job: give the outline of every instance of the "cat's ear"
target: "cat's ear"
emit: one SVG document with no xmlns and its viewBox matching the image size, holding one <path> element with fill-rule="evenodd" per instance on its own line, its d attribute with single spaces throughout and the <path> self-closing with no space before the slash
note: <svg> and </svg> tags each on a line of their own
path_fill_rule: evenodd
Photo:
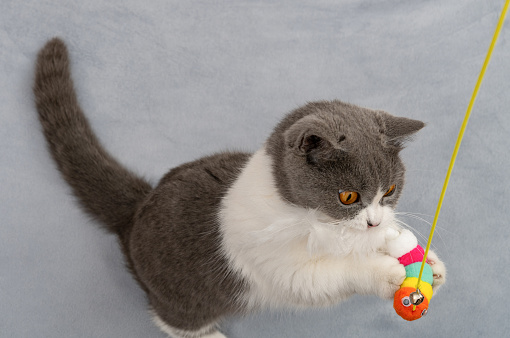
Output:
<svg viewBox="0 0 510 338">
<path fill-rule="evenodd" d="M 392 115 L 385 112 L 380 112 L 381 121 L 380 119 L 381 132 L 385 135 L 386 141 L 388 145 L 401 149 L 403 148 L 405 143 L 411 139 L 414 134 L 425 126 L 425 123 L 421 121 L 407 118 L 403 117 L 397 117 Z"/>
<path fill-rule="evenodd" d="M 329 123 L 318 117 L 313 115 L 309 115 L 301 119 L 295 123 L 285 132 L 284 137 L 286 145 L 291 151 L 300 156 L 307 156 L 308 161 L 315 163 L 322 161 L 331 159 L 336 150 L 342 150 L 341 142 L 345 140 L 345 136 L 341 135 L 337 136 Z"/>
</svg>

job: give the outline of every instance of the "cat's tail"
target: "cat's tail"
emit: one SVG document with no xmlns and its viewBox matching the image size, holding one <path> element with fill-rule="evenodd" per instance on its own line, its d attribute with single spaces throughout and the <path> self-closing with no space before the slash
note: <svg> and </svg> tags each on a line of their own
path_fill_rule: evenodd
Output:
<svg viewBox="0 0 510 338">
<path fill-rule="evenodd" d="M 60 39 L 54 38 L 48 42 L 38 54 L 35 78 L 34 91 L 39 118 L 52 155 L 61 173 L 72 189 L 84 210 L 105 225 L 106 229 L 120 235 L 131 225 L 138 205 L 152 189 L 151 185 L 124 168 L 110 155 L 106 152 L 94 134 L 78 103 L 70 73 L 69 59 L 66 46 Z"/>
</svg>

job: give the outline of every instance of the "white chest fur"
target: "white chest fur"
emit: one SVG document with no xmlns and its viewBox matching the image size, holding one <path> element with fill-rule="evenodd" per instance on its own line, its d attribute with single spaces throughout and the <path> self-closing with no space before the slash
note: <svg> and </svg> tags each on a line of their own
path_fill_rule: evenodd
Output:
<svg viewBox="0 0 510 338">
<path fill-rule="evenodd" d="M 316 210 L 311 210 L 289 204 L 283 200 L 277 191 L 271 171 L 271 160 L 263 149 L 255 153 L 224 198 L 220 212 L 223 250 L 233 266 L 250 284 L 250 291 L 244 300 L 249 307 L 267 306 L 271 307 L 292 306 L 325 306 L 333 304 L 355 293 L 374 293 L 375 273 L 371 272 L 373 258 L 381 257 L 384 244 L 385 229 L 389 226 L 396 227 L 393 221 L 393 213 L 391 209 L 381 211 L 381 226 L 369 229 L 359 227 L 360 219 L 338 223 Z M 363 213 L 358 217 L 367 217 Z"/>
</svg>

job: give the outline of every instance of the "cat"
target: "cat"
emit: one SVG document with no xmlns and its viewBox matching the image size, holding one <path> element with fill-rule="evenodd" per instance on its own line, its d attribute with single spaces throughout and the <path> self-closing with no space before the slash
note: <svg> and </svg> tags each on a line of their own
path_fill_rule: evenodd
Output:
<svg viewBox="0 0 510 338">
<path fill-rule="evenodd" d="M 334 100 L 309 103 L 289 113 L 276 127 L 261 149 L 252 154 L 240 152 L 222 152 L 181 165 L 169 171 L 155 187 L 125 168 L 106 152 L 94 134 L 78 103 L 71 76 L 67 48 L 62 40 L 54 38 L 43 47 L 37 57 L 34 90 L 37 111 L 51 154 L 64 178 L 72 188 L 82 208 L 118 238 L 129 270 L 146 294 L 155 325 L 172 337 L 226 337 L 217 329 L 221 319 L 233 314 L 244 314 L 264 308 L 293 308 L 322 307 L 336 304 L 354 294 L 373 294 L 390 300 L 406 276 L 404 266 L 388 255 L 385 246 L 385 231 L 389 228 L 400 229 L 395 220 L 394 209 L 403 189 L 405 168 L 398 154 L 410 137 L 424 126 L 423 122 Z M 434 252 L 430 252 L 429 259 L 433 268 L 435 290 L 445 281 L 445 267 Z"/>
</svg>

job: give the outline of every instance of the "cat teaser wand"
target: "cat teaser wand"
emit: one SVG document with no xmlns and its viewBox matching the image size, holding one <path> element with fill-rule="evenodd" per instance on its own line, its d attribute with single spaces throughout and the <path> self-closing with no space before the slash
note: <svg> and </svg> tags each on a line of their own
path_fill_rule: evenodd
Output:
<svg viewBox="0 0 510 338">
<path fill-rule="evenodd" d="M 440 196 L 426 247 L 423 253 L 423 248 L 417 244 L 416 237 L 405 230 L 400 233 L 394 230 L 390 230 L 387 235 L 389 252 L 390 255 L 399 259 L 400 263 L 406 267 L 406 277 L 400 289 L 395 293 L 394 300 L 394 307 L 396 312 L 404 319 L 411 321 L 420 318 L 426 314 L 428 309 L 428 304 L 432 295 L 432 287 L 433 277 L 431 268 L 427 263 L 427 257 L 445 194 L 454 165 L 474 103 L 491 57 L 492 53 L 505 19 L 510 2 L 510 0 L 506 0 L 484 62 L 477 81 L 461 126 L 451 158 L 449 166 Z M 416 279 L 418 260 L 421 260 L 421 267 L 417 278 Z"/>
</svg>

